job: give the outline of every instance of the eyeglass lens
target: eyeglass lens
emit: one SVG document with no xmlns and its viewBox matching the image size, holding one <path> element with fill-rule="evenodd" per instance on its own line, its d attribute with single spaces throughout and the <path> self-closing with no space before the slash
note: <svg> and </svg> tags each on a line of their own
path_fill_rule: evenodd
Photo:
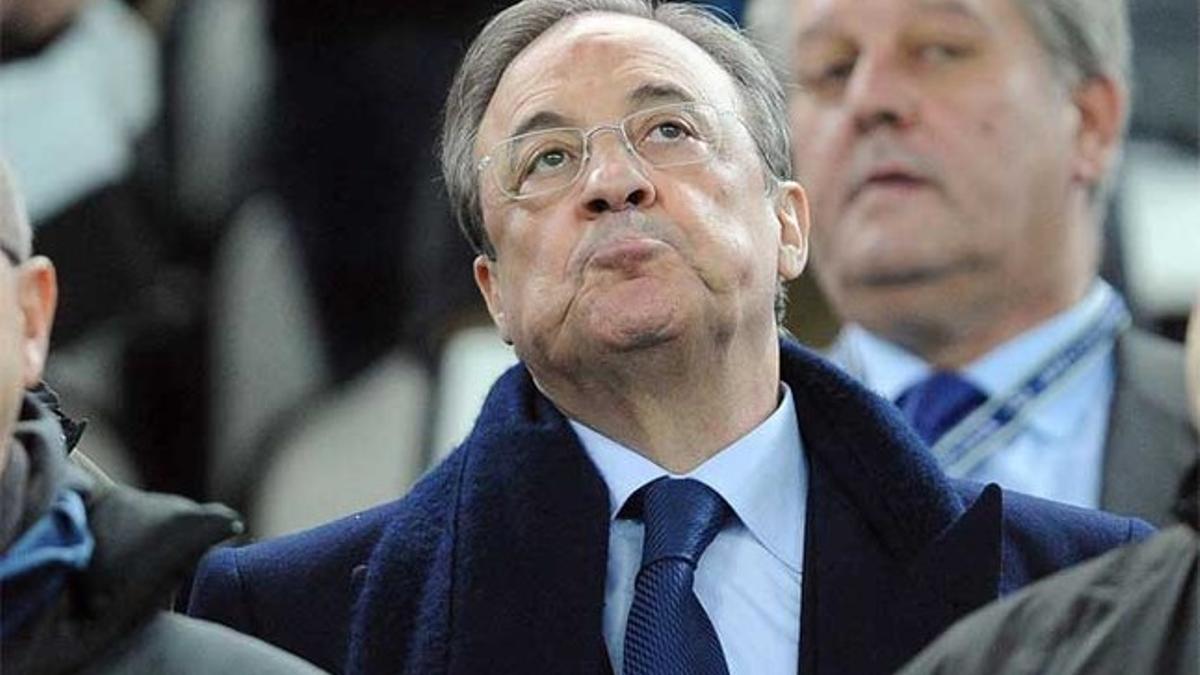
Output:
<svg viewBox="0 0 1200 675">
<path fill-rule="evenodd" d="M 643 161 L 654 167 L 677 166 L 705 161 L 715 153 L 720 140 L 720 114 L 710 105 L 701 103 L 684 103 L 658 107 L 636 112 L 621 120 L 619 127 L 599 126 L 587 131 L 576 128 L 565 128 L 542 130 L 516 136 L 500 144 L 492 154 L 488 169 L 493 171 L 498 185 L 509 197 L 524 198 L 544 194 L 564 188 L 574 182 L 581 173 L 588 156 L 588 145 L 594 136 L 605 130 L 620 131 L 628 148 Z"/>
</svg>

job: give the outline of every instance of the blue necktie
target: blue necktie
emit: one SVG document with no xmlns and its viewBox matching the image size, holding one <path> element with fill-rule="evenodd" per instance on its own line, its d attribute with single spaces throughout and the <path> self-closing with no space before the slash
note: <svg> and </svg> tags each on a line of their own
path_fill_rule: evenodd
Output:
<svg viewBox="0 0 1200 675">
<path fill-rule="evenodd" d="M 624 675 L 729 675 L 721 645 L 712 624 L 693 591 L 694 574 L 699 558 L 721 528 L 729 512 L 727 505 L 715 491 L 697 480 L 664 478 L 647 485 L 640 491 L 643 521 L 645 526 L 642 565 L 636 579 L 634 597 L 627 624 L 624 647 Z"/>
<path fill-rule="evenodd" d="M 988 399 L 982 390 L 955 373 L 946 371 L 938 371 L 908 388 L 897 398 L 896 403 L 910 423 L 927 444 L 932 446 L 945 433 Z"/>
</svg>

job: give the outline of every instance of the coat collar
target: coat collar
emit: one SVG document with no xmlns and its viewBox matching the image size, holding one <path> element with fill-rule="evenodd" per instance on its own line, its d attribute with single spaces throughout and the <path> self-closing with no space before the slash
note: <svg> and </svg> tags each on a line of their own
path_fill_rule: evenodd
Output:
<svg viewBox="0 0 1200 675">
<path fill-rule="evenodd" d="M 806 673 L 891 672 L 958 617 L 998 596 L 1001 568 L 1001 492 L 989 487 L 968 508 L 893 406 L 858 385 L 842 372 L 805 349 L 784 343 L 781 374 L 793 390 L 811 470 L 801 631 L 801 670 Z"/>
<path fill-rule="evenodd" d="M 452 603 L 451 672 L 556 672 L 601 673 L 608 668 L 601 628 L 609 525 L 608 490 L 561 413 L 538 393 L 527 371 L 519 367 L 506 374 L 491 394 L 469 441 L 458 513 L 458 539 Z"/>
<path fill-rule="evenodd" d="M 960 613 L 995 596 L 999 571 L 999 492 L 985 493 L 969 511 L 889 404 L 867 392 L 810 351 L 784 341 L 780 374 L 792 389 L 813 479 L 809 495 L 801 649 L 805 672 L 866 672 L 840 666 L 861 663 L 867 636 L 892 646 L 880 650 L 886 662 L 893 653 L 908 655 Z M 560 412 L 538 392 L 526 370 L 519 365 L 502 376 L 489 395 L 472 434 L 438 471 L 457 471 L 450 495 L 442 495 L 451 511 L 433 565 L 449 564 L 445 585 L 424 585 L 425 607 L 437 607 L 445 632 L 421 625 L 428 641 L 423 646 L 438 652 L 441 672 L 609 672 L 602 627 L 609 519 L 607 488 Z M 412 585 L 403 568 L 378 557 L 392 537 L 382 539 L 360 604 L 399 585 Z M 373 615 L 371 630 L 401 641 L 400 625 L 387 625 L 396 610 Z M 389 673 L 406 667 L 384 657 L 367 659 Z M 416 538 L 411 520 L 397 537 Z M 416 664 L 412 645 L 399 661 Z M 960 560 L 988 561 L 963 568 Z"/>
</svg>

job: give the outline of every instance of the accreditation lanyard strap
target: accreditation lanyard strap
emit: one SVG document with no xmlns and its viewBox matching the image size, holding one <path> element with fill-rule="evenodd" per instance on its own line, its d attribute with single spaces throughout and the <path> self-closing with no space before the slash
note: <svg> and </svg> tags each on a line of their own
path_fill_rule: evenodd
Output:
<svg viewBox="0 0 1200 675">
<path fill-rule="evenodd" d="M 1075 336 L 1038 364 L 1013 388 L 1004 394 L 991 398 L 952 428 L 932 447 L 932 453 L 947 475 L 961 478 L 1006 445 L 1019 432 L 1030 413 L 1056 396 L 1072 381 L 1105 355 L 1118 334 L 1130 324 L 1130 315 L 1123 301 L 1115 294 L 1111 294 L 1107 301 L 1096 310 L 1092 319 L 1084 324 Z"/>
</svg>

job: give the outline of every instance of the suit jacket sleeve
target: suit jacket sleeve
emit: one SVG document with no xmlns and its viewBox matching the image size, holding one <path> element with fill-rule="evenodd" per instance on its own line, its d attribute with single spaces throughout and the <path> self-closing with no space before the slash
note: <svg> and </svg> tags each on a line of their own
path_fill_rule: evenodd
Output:
<svg viewBox="0 0 1200 675">
<path fill-rule="evenodd" d="M 257 634 L 247 590 L 243 585 L 238 563 L 238 548 L 220 548 L 212 551 L 202 559 L 195 578 L 188 609 L 188 615 L 217 622 L 249 635 Z"/>
</svg>

